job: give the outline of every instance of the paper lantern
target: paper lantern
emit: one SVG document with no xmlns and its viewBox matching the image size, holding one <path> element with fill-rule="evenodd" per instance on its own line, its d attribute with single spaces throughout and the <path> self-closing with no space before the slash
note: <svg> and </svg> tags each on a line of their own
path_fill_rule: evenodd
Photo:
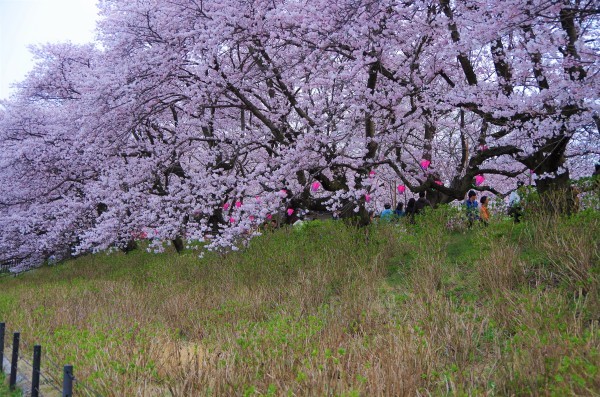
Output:
<svg viewBox="0 0 600 397">
<path fill-rule="evenodd" d="M 287 197 L 287 191 L 284 189 L 283 189 L 279 191 L 279 195 L 282 199 L 283 198 Z"/>
<path fill-rule="evenodd" d="M 229 203 L 225 203 L 223 206 L 224 211 L 225 210 L 228 210 L 230 206 L 230 205 Z"/>
<path fill-rule="evenodd" d="M 371 196 L 369 194 L 365 194 L 365 202 L 369 203 L 371 200 Z"/>
<path fill-rule="evenodd" d="M 272 219 L 272 215 L 270 214 L 269 213 L 266 217 L 267 220 L 271 220 Z"/>
<path fill-rule="evenodd" d="M 442 185 L 443 185 L 442 181 L 438 180 L 435 180 L 434 183 L 441 186 Z"/>
<path fill-rule="evenodd" d="M 376 172 L 372 170 L 372 171 L 369 172 L 369 177 L 372 178 L 375 176 Z"/>
<path fill-rule="evenodd" d="M 290 216 L 294 213 L 294 209 L 290 208 L 286 210 L 288 211 L 287 212 L 288 216 Z"/>
<path fill-rule="evenodd" d="M 236 209 L 237 208 L 240 208 L 242 206 L 242 202 L 241 201 L 237 201 L 235 204 Z"/>
<path fill-rule="evenodd" d="M 475 182 L 476 186 L 478 186 L 482 184 L 485 180 L 485 177 L 482 175 L 478 175 L 476 176 L 475 177 Z"/>
<path fill-rule="evenodd" d="M 421 167 L 423 170 L 427 170 L 428 168 L 431 163 L 431 161 L 424 159 L 422 159 L 420 163 Z"/>
<path fill-rule="evenodd" d="M 316 181 L 312 183 L 311 188 L 312 191 L 315 192 L 320 188 L 321 184 L 317 181 Z"/>
<path fill-rule="evenodd" d="M 406 188 L 404 185 L 398 185 L 397 188 L 398 192 L 402 194 L 403 193 L 405 192 Z"/>
<path fill-rule="evenodd" d="M 231 223 L 235 223 L 235 218 L 231 217 L 229 219 L 230 224 Z"/>
</svg>

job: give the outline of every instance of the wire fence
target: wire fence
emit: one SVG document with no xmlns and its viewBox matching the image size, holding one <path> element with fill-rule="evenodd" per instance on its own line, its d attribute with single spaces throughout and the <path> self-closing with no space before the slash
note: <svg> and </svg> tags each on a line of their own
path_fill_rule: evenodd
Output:
<svg viewBox="0 0 600 397">
<path fill-rule="evenodd" d="M 19 261 L 16 259 L 13 259 L 9 260 L 0 262 L 0 274 L 8 274 L 10 273 L 10 269 L 18 265 Z"/>
<path fill-rule="evenodd" d="M 33 361 L 28 360 L 22 352 L 19 332 L 13 333 L 13 344 L 5 343 L 5 337 L 6 327 L 5 323 L 0 323 L 0 371 L 4 371 L 5 366 L 11 369 L 7 373 L 9 380 L 9 388 L 13 390 L 20 388 L 24 396 L 39 397 L 50 397 L 56 395 L 67 397 L 79 396 L 102 397 L 102 395 L 87 384 L 74 376 L 73 365 L 60 365 L 48 357 L 43 358 L 44 365 L 42 369 L 42 351 L 39 345 L 34 345 Z M 10 359 L 4 355 L 7 351 L 11 353 Z"/>
</svg>

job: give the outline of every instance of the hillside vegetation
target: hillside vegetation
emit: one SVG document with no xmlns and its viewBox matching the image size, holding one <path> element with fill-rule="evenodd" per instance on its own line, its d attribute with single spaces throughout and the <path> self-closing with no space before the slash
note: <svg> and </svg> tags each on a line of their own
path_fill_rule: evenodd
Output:
<svg viewBox="0 0 600 397">
<path fill-rule="evenodd" d="M 226 254 L 209 253 L 200 260 L 196 252 L 152 254 L 142 251 L 88 256 L 18 276 L 0 279 L 0 321 L 6 321 L 9 332 L 19 329 L 27 352 L 38 342 L 54 362 L 74 364 L 76 376 L 105 396 L 278 395 L 313 396 L 444 395 L 597 395 L 600 388 L 600 342 L 599 257 L 600 215 L 588 209 L 569 218 L 541 217 L 518 224 L 495 218 L 489 227 L 447 229 L 452 209 L 440 209 L 418 218 L 417 225 L 384 223 L 359 230 L 340 222 L 311 222 L 302 230 L 282 229 L 256 238 L 247 249 Z"/>
</svg>

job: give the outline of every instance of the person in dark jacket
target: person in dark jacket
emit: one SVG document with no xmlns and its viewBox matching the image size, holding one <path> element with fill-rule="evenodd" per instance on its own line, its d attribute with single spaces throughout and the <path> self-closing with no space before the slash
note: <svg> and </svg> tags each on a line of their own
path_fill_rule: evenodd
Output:
<svg viewBox="0 0 600 397">
<path fill-rule="evenodd" d="M 415 204 L 415 208 L 414 212 L 415 214 L 419 214 L 423 213 L 425 208 L 428 207 L 432 207 L 431 203 L 427 200 L 425 196 L 425 192 L 420 192 L 419 194 L 419 198 L 416 202 Z"/>
<path fill-rule="evenodd" d="M 415 211 L 416 201 L 414 198 L 410 198 L 407 203 L 405 215 L 409 218 L 410 223 L 414 223 L 414 219 Z"/>
</svg>

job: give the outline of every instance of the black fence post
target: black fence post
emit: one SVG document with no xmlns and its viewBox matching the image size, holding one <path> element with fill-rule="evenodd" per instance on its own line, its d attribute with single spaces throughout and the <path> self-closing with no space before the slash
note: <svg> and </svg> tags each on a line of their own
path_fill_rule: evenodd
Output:
<svg viewBox="0 0 600 397">
<path fill-rule="evenodd" d="M 19 349 L 20 333 L 15 331 L 13 339 L 13 349 L 12 354 L 11 369 L 9 381 L 9 386 L 10 390 L 14 390 L 16 385 L 16 381 L 18 365 L 18 355 Z"/>
<path fill-rule="evenodd" d="M 32 380 L 31 397 L 39 397 L 40 374 L 41 358 L 41 345 L 34 345 L 33 365 Z"/>
<path fill-rule="evenodd" d="M 3 372 L 3 368 L 4 350 L 5 329 L 5 323 L 1 322 L 3 323 L 0 323 L 0 372 Z"/>
<path fill-rule="evenodd" d="M 62 397 L 72 397 L 73 395 L 72 391 L 73 385 L 73 366 L 71 365 L 65 365 L 64 367 L 63 378 L 63 388 Z"/>
</svg>

